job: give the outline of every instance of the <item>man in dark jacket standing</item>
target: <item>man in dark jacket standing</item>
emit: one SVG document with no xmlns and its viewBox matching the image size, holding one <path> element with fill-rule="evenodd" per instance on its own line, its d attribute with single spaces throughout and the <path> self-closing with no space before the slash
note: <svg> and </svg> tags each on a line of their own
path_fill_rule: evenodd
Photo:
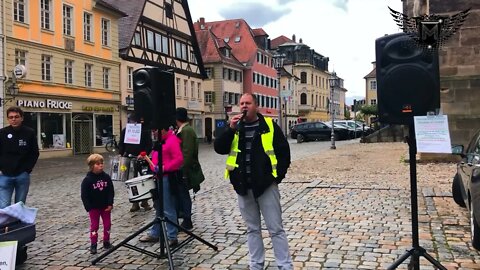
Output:
<svg viewBox="0 0 480 270">
<path fill-rule="evenodd" d="M 21 108 L 14 106 L 7 109 L 7 117 L 10 125 L 0 129 L 0 209 L 10 206 L 13 193 L 15 190 L 15 203 L 22 201 L 25 204 L 26 198 L 29 190 L 30 180 L 30 175 L 38 159 L 39 155 L 38 145 L 34 130 L 26 126 L 22 125 L 24 114 Z"/>
<path fill-rule="evenodd" d="M 289 145 L 279 126 L 273 122 L 271 118 L 265 117 L 257 112 L 257 101 L 251 93 L 243 94 L 240 100 L 240 106 L 243 113 L 232 117 L 228 128 L 214 143 L 215 151 L 219 154 L 228 154 L 225 177 L 229 178 L 238 196 L 238 202 L 241 214 L 247 226 L 247 240 L 250 258 L 250 269 L 264 269 L 265 251 L 261 231 L 261 212 L 270 235 L 277 265 L 279 269 L 293 269 L 293 264 L 289 253 L 288 242 L 282 223 L 282 213 L 278 185 L 285 176 L 290 163 L 290 152 Z"/>
<path fill-rule="evenodd" d="M 129 118 L 129 123 L 138 123 L 142 124 L 140 143 L 136 144 L 124 142 L 125 138 L 126 128 L 123 128 L 120 135 L 119 148 L 119 152 L 120 156 L 128 157 L 130 155 L 133 160 L 134 164 L 133 169 L 134 167 L 133 177 L 137 177 L 139 173 L 139 169 L 137 165 L 137 159 L 143 159 L 140 154 L 145 151 L 148 155 L 151 151 L 153 146 L 152 143 L 151 131 L 144 126 L 143 119 L 137 120 L 136 116 L 132 113 Z M 139 202 L 133 202 L 131 207 L 130 212 L 135 212 L 139 210 L 141 205 L 146 211 L 151 209 L 147 199 L 141 201 L 139 206 Z"/>
<path fill-rule="evenodd" d="M 194 177 L 197 175 L 203 175 L 198 158 L 198 143 L 197 136 L 192 126 L 188 123 L 189 119 L 187 110 L 182 107 L 176 108 L 176 123 L 178 128 L 177 135 L 181 140 L 181 145 L 184 162 L 182 168 L 181 167 L 182 180 L 179 186 L 179 205 L 183 211 L 184 217 L 181 226 L 187 229 L 193 229 L 193 224 L 191 219 L 192 211 L 192 203 L 189 191 L 192 188 L 194 193 L 200 189 L 200 185 L 204 178 Z"/>
</svg>

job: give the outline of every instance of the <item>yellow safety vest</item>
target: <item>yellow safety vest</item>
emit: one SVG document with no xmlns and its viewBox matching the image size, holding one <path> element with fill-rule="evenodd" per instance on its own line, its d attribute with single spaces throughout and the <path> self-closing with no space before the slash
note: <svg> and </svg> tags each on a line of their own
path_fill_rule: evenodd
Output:
<svg viewBox="0 0 480 270">
<path fill-rule="evenodd" d="M 270 160 L 272 168 L 272 175 L 277 178 L 277 159 L 274 150 L 273 145 L 274 131 L 273 120 L 268 117 L 264 117 L 265 121 L 269 129 L 268 133 L 261 134 L 261 139 L 263 148 L 265 153 L 266 153 Z M 231 145 L 231 149 L 226 161 L 225 179 L 229 179 L 229 172 L 232 171 L 239 166 L 237 163 L 238 152 L 242 152 L 238 149 L 239 135 L 239 131 L 236 131 L 234 138 Z"/>
</svg>

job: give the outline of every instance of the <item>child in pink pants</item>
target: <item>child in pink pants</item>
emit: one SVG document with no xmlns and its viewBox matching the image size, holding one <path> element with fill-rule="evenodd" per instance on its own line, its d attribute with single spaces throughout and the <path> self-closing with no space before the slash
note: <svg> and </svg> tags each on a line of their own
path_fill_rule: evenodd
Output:
<svg viewBox="0 0 480 270">
<path fill-rule="evenodd" d="M 83 181 L 81 185 L 81 198 L 85 208 L 89 214 L 90 220 L 90 241 L 91 239 L 90 254 L 97 254 L 97 247 L 99 223 L 101 217 L 103 224 L 103 245 L 104 249 L 108 249 L 112 247 L 110 240 L 111 218 L 111 211 L 113 207 L 114 193 L 113 183 L 109 175 L 103 171 L 104 161 L 103 157 L 98 154 L 92 154 L 87 159 L 87 163 L 90 169 Z"/>
</svg>

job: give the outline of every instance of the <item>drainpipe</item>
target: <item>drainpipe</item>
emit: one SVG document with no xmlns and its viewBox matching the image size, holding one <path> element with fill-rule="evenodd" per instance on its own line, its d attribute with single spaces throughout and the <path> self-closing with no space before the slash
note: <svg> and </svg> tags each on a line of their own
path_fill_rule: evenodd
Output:
<svg viewBox="0 0 480 270">
<path fill-rule="evenodd" d="M 6 34 L 5 36 L 6 28 L 6 18 L 5 20 L 6 14 L 5 1 L 2 1 L 2 8 L 1 12 L 2 16 L 2 33 L 0 37 L 2 39 L 3 53 L 2 58 L 3 56 L 3 75 L 2 73 L 3 80 L 1 90 L 2 91 L 0 96 L 1 100 L 2 103 L 3 103 L 3 99 L 5 98 L 5 83 L 8 78 L 6 71 L 7 69 L 6 61 L 7 63 L 6 44 Z M 4 109 L 2 104 L 0 104 L 0 128 L 4 126 Z"/>
</svg>

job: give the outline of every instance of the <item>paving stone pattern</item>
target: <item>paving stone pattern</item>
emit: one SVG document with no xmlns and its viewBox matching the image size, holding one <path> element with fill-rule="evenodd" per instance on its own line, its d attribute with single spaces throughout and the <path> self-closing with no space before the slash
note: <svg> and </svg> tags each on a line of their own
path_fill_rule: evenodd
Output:
<svg viewBox="0 0 480 270">
<path fill-rule="evenodd" d="M 280 185 L 284 215 L 284 221 L 296 269 L 384 269 L 411 248 L 410 185 L 407 145 L 400 143 L 361 144 L 357 141 L 337 142 L 337 150 L 329 150 L 330 142 L 291 143 L 293 163 L 285 181 Z M 16 269 L 49 269 L 82 270 L 105 269 L 168 269 L 168 260 L 149 257 L 124 247 L 120 248 L 95 265 L 91 265 L 91 261 L 98 256 L 89 254 L 88 216 L 83 208 L 80 197 L 80 183 L 87 170 L 84 155 L 70 158 L 40 160 L 32 175 L 32 182 L 27 204 L 39 209 L 37 220 L 37 239 L 29 245 L 27 263 Z M 195 197 L 194 206 L 194 233 L 217 246 L 218 252 L 197 241 L 192 241 L 173 255 L 175 269 L 248 269 L 248 254 L 244 224 L 238 211 L 236 195 L 227 180 L 223 179 L 224 162 L 225 158 L 214 153 L 213 146 L 201 144 L 200 159 L 207 179 Z M 420 237 L 420 245 L 449 269 L 480 269 L 480 254 L 471 247 L 470 241 L 468 212 L 454 203 L 450 192 L 451 180 L 455 171 L 455 163 L 430 163 L 417 165 Z M 153 219 L 154 211 L 129 212 L 130 205 L 126 188 L 122 182 L 115 182 L 115 203 L 113 213 L 112 243 L 116 244 Z M 266 228 L 263 232 L 265 238 L 267 269 L 276 269 L 271 243 Z M 129 243 L 158 253 L 159 244 L 140 243 L 137 236 Z M 421 269 L 434 269 L 428 261 L 421 259 Z M 397 269 L 408 269 L 405 262 Z M 180 233 L 180 239 L 184 239 L 186 234 Z"/>
</svg>

